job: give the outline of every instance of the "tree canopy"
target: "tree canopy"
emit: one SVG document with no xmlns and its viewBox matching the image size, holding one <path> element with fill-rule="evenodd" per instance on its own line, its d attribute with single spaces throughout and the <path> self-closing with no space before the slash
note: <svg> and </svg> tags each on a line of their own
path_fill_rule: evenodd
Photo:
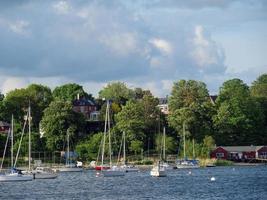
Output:
<svg viewBox="0 0 267 200">
<path fill-rule="evenodd" d="M 53 98 L 56 100 L 71 101 L 71 102 L 76 99 L 77 99 L 77 95 L 79 94 L 80 98 L 84 97 L 89 99 L 93 99 L 91 94 L 86 93 L 81 85 L 79 85 L 75 83 L 69 83 L 64 85 L 56 87 L 53 91 Z"/>
<path fill-rule="evenodd" d="M 120 82 L 113 82 L 111 83 L 110 83 L 105 87 L 101 90 L 99 92 L 99 98 L 104 98 L 107 100 L 112 100 L 121 105 L 125 105 L 126 102 L 134 97 L 134 92 L 125 85 L 127 84 Z"/>
<path fill-rule="evenodd" d="M 66 141 L 67 131 L 70 136 L 70 140 L 75 144 L 77 143 L 81 132 L 84 131 L 85 120 L 83 115 L 72 110 L 72 105 L 70 102 L 58 101 L 52 101 L 49 107 L 45 109 L 43 117 L 41 123 L 41 128 L 47 141 L 47 148 L 50 150 L 63 150 L 64 141 Z"/>
<path fill-rule="evenodd" d="M 217 114 L 213 118 L 215 127 L 217 131 L 216 140 L 221 144 L 235 145 L 236 144 L 245 145 L 249 145 L 256 144 L 261 141 L 256 139 L 258 130 L 262 130 L 262 124 L 264 117 L 263 113 L 258 102 L 250 96 L 249 88 L 242 80 L 238 79 L 233 79 L 223 83 L 223 85 L 220 89 L 219 95 L 216 101 L 217 110 Z"/>
<path fill-rule="evenodd" d="M 170 126 L 177 130 L 180 135 L 182 134 L 182 127 L 184 122 L 187 126 L 188 132 L 188 136 L 194 138 L 198 141 L 202 141 L 202 140 L 206 134 L 210 134 L 212 129 L 212 105 L 209 99 L 209 94 L 205 84 L 202 82 L 191 80 L 185 81 L 187 80 L 181 80 L 173 84 L 171 95 L 169 98 L 169 109 L 170 115 L 169 113 L 168 119 Z"/>
</svg>

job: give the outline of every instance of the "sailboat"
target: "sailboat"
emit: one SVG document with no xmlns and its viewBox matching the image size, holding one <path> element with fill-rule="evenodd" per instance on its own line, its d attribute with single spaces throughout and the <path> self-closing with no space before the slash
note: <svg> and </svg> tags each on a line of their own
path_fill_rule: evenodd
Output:
<svg viewBox="0 0 267 200">
<path fill-rule="evenodd" d="M 71 163 L 70 158 L 69 139 L 69 133 L 67 130 L 67 150 L 66 163 L 64 167 L 57 169 L 61 172 L 79 172 L 83 171 L 83 168 L 79 167 L 73 163 Z"/>
<path fill-rule="evenodd" d="M 5 155 L 6 149 L 8 142 L 9 136 L 11 140 L 11 169 L 9 173 L 3 174 L 0 175 L 0 182 L 18 181 L 30 181 L 34 178 L 30 175 L 23 175 L 20 170 L 15 169 L 13 161 L 14 161 L 13 156 L 13 148 L 14 130 L 13 126 L 14 120 L 13 121 L 13 116 L 12 114 L 11 131 L 9 128 L 9 131 L 5 147 L 4 152 L 3 159 L 1 165 L 1 170 L 2 168 L 2 167 Z"/>
<path fill-rule="evenodd" d="M 140 170 L 136 167 L 131 165 L 126 164 L 126 155 L 125 140 L 125 132 L 123 132 L 122 143 L 123 141 L 123 165 L 120 167 L 126 171 L 124 172 L 137 172 Z M 118 161 L 119 163 L 120 156 L 118 156 Z"/>
<path fill-rule="evenodd" d="M 168 165 L 170 164 L 166 162 L 166 134 L 165 127 L 163 127 L 163 139 L 162 137 L 163 143 L 162 141 L 163 145 L 163 162 L 161 162 L 161 166 L 165 168 L 167 170 L 171 170 L 174 168 L 170 165 Z"/>
<path fill-rule="evenodd" d="M 53 179 L 58 177 L 57 173 L 50 168 L 48 167 L 37 167 L 36 169 L 32 169 L 31 164 L 31 119 L 32 121 L 31 112 L 31 108 L 29 103 L 28 112 L 25 118 L 25 122 L 23 130 L 23 134 L 24 132 L 25 127 L 27 120 L 28 122 L 28 135 L 29 139 L 28 144 L 28 170 L 24 171 L 21 172 L 24 174 L 33 176 L 33 179 Z M 22 133 L 22 135 L 19 147 L 20 148 L 23 135 Z M 15 166 L 16 165 L 18 154 L 17 154 L 15 162 Z"/>
<path fill-rule="evenodd" d="M 199 168 L 199 164 L 198 161 L 194 159 L 192 160 L 187 159 L 186 155 L 186 151 L 185 136 L 185 123 L 183 123 L 183 147 L 184 159 L 180 160 L 177 160 L 176 162 L 176 166 L 178 169 L 193 168 Z M 193 157 L 195 157 L 194 148 L 194 139 L 193 142 Z"/>
<path fill-rule="evenodd" d="M 165 168 L 163 164 L 162 157 L 162 145 L 163 145 L 162 143 L 164 143 L 164 140 L 163 140 L 161 144 L 160 157 L 159 161 L 157 163 L 152 169 L 150 172 L 150 175 L 154 177 L 166 177 L 167 175 Z M 165 132 L 165 127 L 164 129 L 164 134 Z M 165 137 L 164 135 L 163 139 Z M 164 153 L 165 155 L 165 152 Z"/>
<path fill-rule="evenodd" d="M 109 101 L 107 101 L 107 105 L 105 119 L 105 124 L 103 138 L 102 146 L 101 161 L 101 173 L 102 173 L 104 177 L 109 177 L 124 176 L 125 174 L 125 170 L 117 166 L 113 166 L 112 164 L 111 149 L 111 140 L 110 123 L 109 109 L 110 109 Z M 105 142 L 107 133 L 108 131 L 109 145 L 109 168 L 107 169 L 104 168 L 104 160 L 105 146 Z M 97 176 L 99 174 L 98 172 Z"/>
</svg>

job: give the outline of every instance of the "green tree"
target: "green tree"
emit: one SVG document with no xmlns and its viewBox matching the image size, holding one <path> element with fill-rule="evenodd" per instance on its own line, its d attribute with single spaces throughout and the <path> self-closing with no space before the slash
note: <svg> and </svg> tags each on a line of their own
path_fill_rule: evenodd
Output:
<svg viewBox="0 0 267 200">
<path fill-rule="evenodd" d="M 131 89 L 127 88 L 126 84 L 121 82 L 114 82 L 110 83 L 100 91 L 99 92 L 99 98 L 104 98 L 108 100 L 111 100 L 115 102 L 120 105 L 125 105 L 125 104 L 129 99 L 133 99 L 134 95 L 134 93 Z"/>
<path fill-rule="evenodd" d="M 126 134 L 126 139 L 129 144 L 133 141 L 143 141 L 145 137 L 144 133 L 145 123 L 144 124 L 143 109 L 142 105 L 140 102 L 136 102 L 132 100 L 131 100 L 127 102 L 125 106 L 123 106 L 121 112 L 120 112 L 115 116 L 116 124 L 116 129 L 120 131 L 121 132 L 125 132 Z"/>
<path fill-rule="evenodd" d="M 263 112 L 260 107 L 259 103 L 253 98 L 250 95 L 249 87 L 239 79 L 233 79 L 223 83 L 223 85 L 220 89 L 219 95 L 216 101 L 217 109 L 217 113 L 213 119 L 215 127 L 217 131 L 215 141 L 220 145 L 256 145 L 261 139 L 258 134 L 258 130 L 262 130 L 262 126 L 264 117 Z"/>
<path fill-rule="evenodd" d="M 49 107 L 45 109 L 43 117 L 41 121 L 41 128 L 44 133 L 44 138 L 45 136 L 47 141 L 46 145 L 49 150 L 63 150 L 64 142 L 66 140 L 67 130 L 70 135 L 70 141 L 75 145 L 78 141 L 79 137 L 84 130 L 85 120 L 83 115 L 72 110 L 72 105 L 70 102 L 58 101 L 52 101 Z"/>
<path fill-rule="evenodd" d="M 142 151 L 143 149 L 143 145 L 144 145 L 142 141 L 138 140 L 132 140 L 130 144 L 129 150 L 130 149 L 133 153 L 134 151 L 135 156 L 136 155 Z"/>
<path fill-rule="evenodd" d="M 174 83 L 169 101 L 169 109 L 170 113 L 168 117 L 168 121 L 171 126 L 178 131 L 179 135 L 183 135 L 182 130 L 183 123 L 185 123 L 190 134 L 189 136 L 196 139 L 199 143 L 203 139 L 206 134 L 210 134 L 212 131 L 212 116 L 213 110 L 212 105 L 210 101 L 208 91 L 204 83 L 192 80 L 187 81 L 183 80 Z"/>
<path fill-rule="evenodd" d="M 86 139 L 79 142 L 76 147 L 76 151 L 78 154 L 80 159 L 84 161 L 96 160 L 97 158 L 102 137 L 103 137 L 103 133 L 99 133 L 95 134 Z"/>
<path fill-rule="evenodd" d="M 64 85 L 56 87 L 53 91 L 53 93 L 52 93 L 55 100 L 71 101 L 71 102 L 76 99 L 78 94 L 82 99 L 82 97 L 87 98 L 93 100 L 93 99 L 92 95 L 85 92 L 82 86 L 75 83 L 69 83 Z"/>
<path fill-rule="evenodd" d="M 250 89 L 252 97 L 253 97 L 257 100 L 256 101 L 260 103 L 261 109 L 263 111 L 264 115 L 264 130 L 262 130 L 262 134 L 261 132 L 258 137 L 260 140 L 260 136 L 262 140 L 262 144 L 266 144 L 267 142 L 267 74 L 263 74 L 259 76 L 256 81 L 253 82 L 251 87 Z"/>
<path fill-rule="evenodd" d="M 177 150 L 177 140 L 174 140 L 176 139 L 170 136 L 166 136 L 165 139 L 165 150 L 166 154 L 168 154 L 175 153 Z M 162 150 L 163 146 L 162 147 L 163 143 L 162 145 L 163 137 L 161 134 L 157 134 L 156 137 L 156 151 L 159 152 Z"/>
<path fill-rule="evenodd" d="M 16 89 L 11 91 L 6 94 L 6 96 L 2 102 L 2 108 L 0 108 L 2 110 L 1 114 L 1 118 L 8 119 L 12 116 L 10 115 L 13 114 L 15 119 L 17 119 L 21 124 L 23 121 L 24 115 L 26 115 L 26 112 L 30 103 L 31 107 L 31 111 L 33 126 L 33 127 L 36 132 L 39 128 L 39 123 L 42 117 L 44 109 L 49 105 L 52 99 L 51 91 L 48 87 L 41 85 L 36 84 L 32 84 L 27 87 L 28 88 Z"/>
</svg>

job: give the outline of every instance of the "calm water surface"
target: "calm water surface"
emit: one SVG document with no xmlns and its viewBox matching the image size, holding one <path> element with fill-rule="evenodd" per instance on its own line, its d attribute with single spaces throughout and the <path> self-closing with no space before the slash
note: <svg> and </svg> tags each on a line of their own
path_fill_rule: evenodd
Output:
<svg viewBox="0 0 267 200">
<path fill-rule="evenodd" d="M 267 200 L 267 166 L 252 167 L 221 167 L 187 170 L 174 170 L 169 172 L 167 177 L 157 178 L 149 176 L 149 171 L 145 171 L 137 173 L 127 173 L 125 177 L 116 177 L 104 178 L 95 176 L 95 171 L 87 171 L 81 172 L 60 174 L 58 178 L 53 180 L 36 180 L 28 182 L 0 183 L 0 200 L 11 199 L 88 199 L 102 199 L 100 200 L 110 199 L 114 200 L 119 199 L 134 199 L 154 199 L 169 200 L 174 199 L 179 200 L 205 199 L 217 200 L 234 199 L 238 200 L 257 199 Z M 210 177 L 215 177 L 217 181 L 211 181 Z"/>
</svg>

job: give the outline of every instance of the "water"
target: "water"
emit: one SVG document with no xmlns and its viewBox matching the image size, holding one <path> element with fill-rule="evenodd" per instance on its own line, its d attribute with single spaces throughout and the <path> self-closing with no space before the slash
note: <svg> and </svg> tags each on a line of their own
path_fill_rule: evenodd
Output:
<svg viewBox="0 0 267 200">
<path fill-rule="evenodd" d="M 149 175 L 149 171 L 145 171 L 137 173 L 127 173 L 125 177 L 116 177 L 104 178 L 95 176 L 95 171 L 89 171 L 60 174 L 57 179 L 45 180 L 36 180 L 28 182 L 0 183 L 0 199 L 51 199 L 55 200 L 60 199 L 100 199 L 123 200 L 127 199 L 131 200 L 142 199 L 146 200 L 151 199 L 171 200 L 173 199 L 178 200 L 207 199 L 218 200 L 235 199 L 239 200 L 256 199 L 262 200 L 267 199 L 267 166 L 252 167 L 221 167 L 186 170 L 174 170 L 169 172 L 167 177 L 156 178 Z M 215 181 L 211 181 L 211 177 L 215 177 Z"/>
</svg>

